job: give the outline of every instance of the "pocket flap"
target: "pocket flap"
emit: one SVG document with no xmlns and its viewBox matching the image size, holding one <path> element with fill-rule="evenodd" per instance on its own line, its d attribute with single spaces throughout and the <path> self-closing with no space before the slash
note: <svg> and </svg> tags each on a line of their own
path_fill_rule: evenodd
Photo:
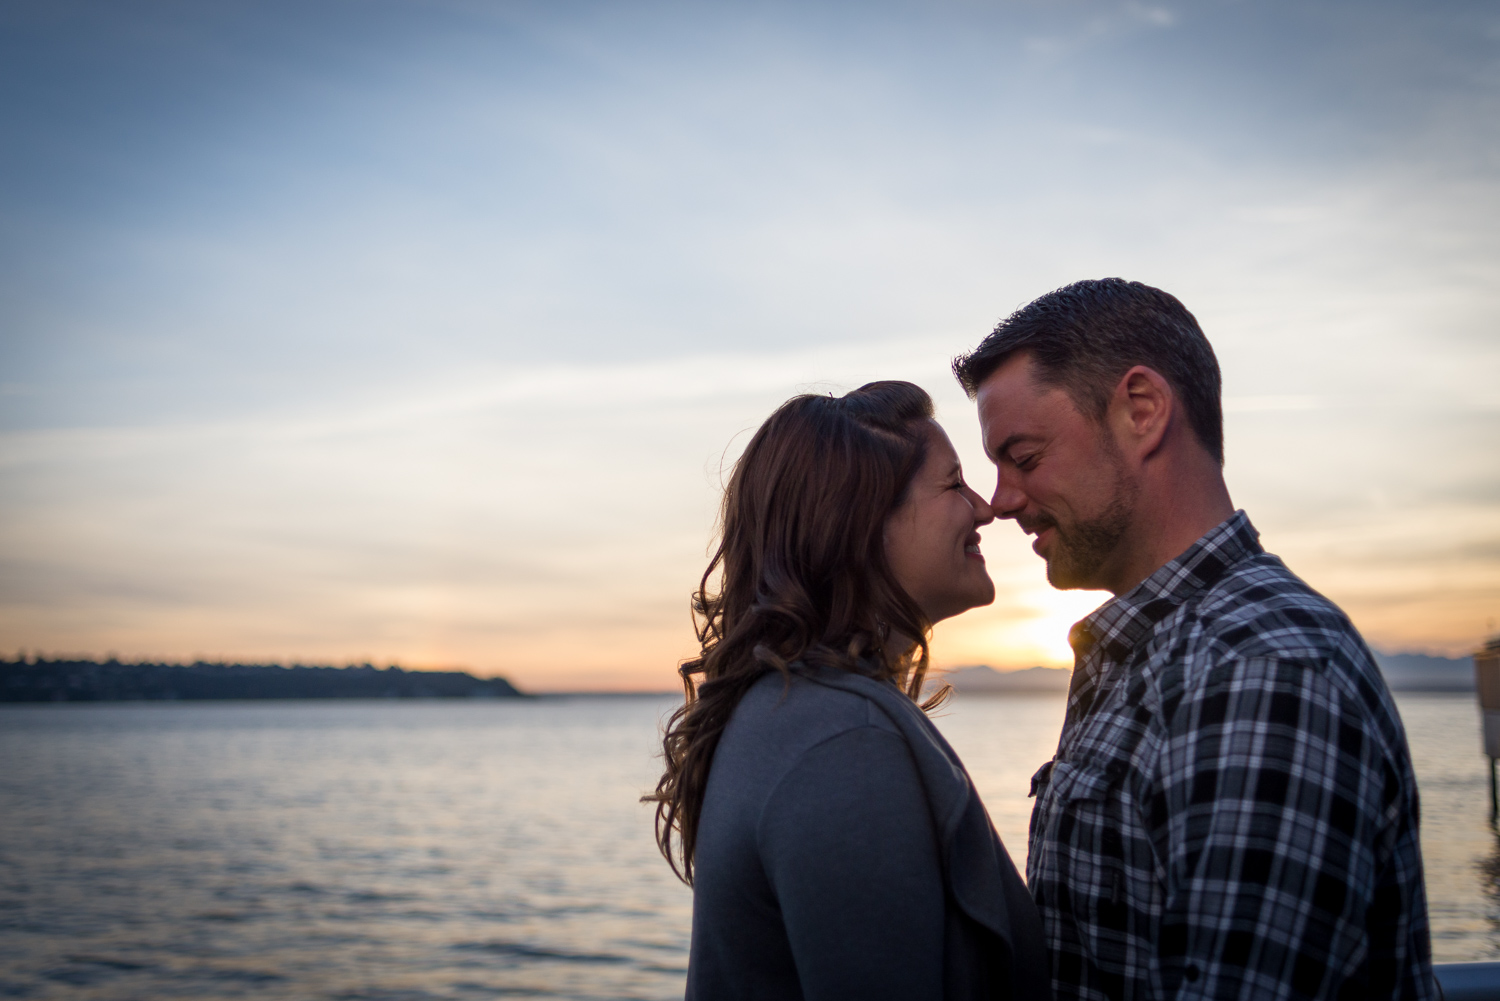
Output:
<svg viewBox="0 0 1500 1001">
<path fill-rule="evenodd" d="M 1051 769 L 1050 784 L 1052 793 L 1057 799 L 1065 801 L 1104 799 L 1108 790 L 1114 783 L 1114 775 L 1105 769 L 1079 763 L 1055 760 Z"/>
</svg>

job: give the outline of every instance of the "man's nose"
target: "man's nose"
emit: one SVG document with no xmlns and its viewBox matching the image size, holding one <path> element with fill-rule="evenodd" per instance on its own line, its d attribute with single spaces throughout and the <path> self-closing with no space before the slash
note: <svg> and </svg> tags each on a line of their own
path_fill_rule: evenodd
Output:
<svg viewBox="0 0 1500 1001">
<path fill-rule="evenodd" d="M 1027 497 L 1020 488 L 1018 482 L 1003 469 L 999 469 L 997 477 L 996 486 L 990 505 L 993 511 L 994 516 L 1003 519 L 1014 519 L 1026 507 Z"/>
</svg>

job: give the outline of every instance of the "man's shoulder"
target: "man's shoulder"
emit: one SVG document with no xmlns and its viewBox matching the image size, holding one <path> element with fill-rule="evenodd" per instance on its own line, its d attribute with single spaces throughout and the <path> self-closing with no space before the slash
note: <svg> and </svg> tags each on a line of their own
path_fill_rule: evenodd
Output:
<svg viewBox="0 0 1500 1001">
<path fill-rule="evenodd" d="M 1274 555 L 1261 552 L 1243 560 L 1228 569 L 1213 585 L 1206 589 L 1188 611 L 1201 645 L 1212 647 L 1219 656 L 1238 659 L 1351 660 L 1373 668 L 1373 662 L 1359 634 L 1345 613 L 1334 603 L 1307 584 Z"/>
<path fill-rule="evenodd" d="M 1381 734 L 1381 741 L 1391 753 L 1406 756 L 1395 704 L 1370 651 L 1349 618 L 1339 607 L 1299 578 L 1276 555 L 1258 553 L 1237 563 L 1195 599 L 1179 609 L 1174 623 L 1154 639 L 1152 679 L 1163 705 L 1209 697 L 1210 690 L 1251 686 L 1285 690 L 1363 719 L 1365 729 Z"/>
<path fill-rule="evenodd" d="M 1155 691 L 1154 704 L 1163 708 L 1208 703 L 1221 698 L 1251 709 L 1257 704 L 1236 698 L 1234 693 L 1255 689 L 1270 691 L 1283 699 L 1302 700 L 1323 712 L 1351 720 L 1404 772 L 1409 773 L 1409 756 L 1397 708 L 1372 654 L 1345 612 L 1297 576 L 1277 556 L 1261 552 L 1237 562 L 1193 600 L 1185 603 L 1155 636 L 1144 681 Z"/>
</svg>

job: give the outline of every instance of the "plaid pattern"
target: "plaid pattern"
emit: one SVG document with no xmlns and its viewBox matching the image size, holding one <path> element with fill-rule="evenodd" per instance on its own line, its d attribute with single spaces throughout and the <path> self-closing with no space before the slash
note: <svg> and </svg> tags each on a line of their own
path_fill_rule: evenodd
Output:
<svg viewBox="0 0 1500 1001">
<path fill-rule="evenodd" d="M 1057 999 L 1426 999 L 1438 996 L 1432 973 L 1414 777 L 1399 715 L 1367 649 L 1346 617 L 1259 546 L 1257 534 L 1241 510 L 1126 595 L 1111 600 L 1075 626 L 1070 636 L 1077 657 L 1058 753 L 1034 778 L 1028 881 L 1044 920 Z"/>
</svg>

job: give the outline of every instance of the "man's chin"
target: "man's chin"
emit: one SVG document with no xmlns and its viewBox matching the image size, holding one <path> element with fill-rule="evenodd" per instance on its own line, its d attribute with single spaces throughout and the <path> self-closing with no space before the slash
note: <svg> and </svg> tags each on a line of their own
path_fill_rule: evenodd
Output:
<svg viewBox="0 0 1500 1001">
<path fill-rule="evenodd" d="M 1052 563 L 1048 563 L 1046 569 L 1046 575 L 1048 582 L 1055 590 L 1067 590 L 1078 589 L 1078 585 L 1069 576 L 1055 568 Z"/>
<path fill-rule="evenodd" d="M 1109 590 L 1107 572 L 1117 563 L 1120 543 L 1125 531 L 1118 518 L 1112 521 L 1103 520 L 1079 526 L 1071 538 L 1063 538 L 1059 532 L 1042 555 L 1046 563 L 1046 574 L 1050 585 L 1059 590 Z"/>
<path fill-rule="evenodd" d="M 1048 559 L 1046 563 L 1046 574 L 1049 584 L 1056 590 L 1098 590 L 1101 586 L 1094 582 L 1089 574 L 1082 572 L 1079 568 L 1073 567 L 1060 560 Z"/>
</svg>

